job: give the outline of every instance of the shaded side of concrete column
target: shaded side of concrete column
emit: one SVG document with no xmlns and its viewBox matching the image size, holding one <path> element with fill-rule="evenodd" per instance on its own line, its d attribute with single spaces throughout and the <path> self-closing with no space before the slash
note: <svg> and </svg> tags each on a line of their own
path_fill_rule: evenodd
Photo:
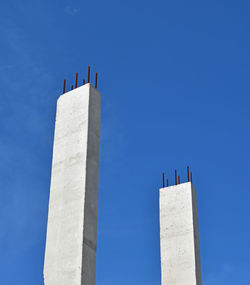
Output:
<svg viewBox="0 0 250 285">
<path fill-rule="evenodd" d="M 90 285 L 95 284 L 96 270 L 96 248 L 97 226 L 98 193 L 99 175 L 99 155 L 100 133 L 100 105 L 101 101 L 100 95 L 95 88 L 91 87 L 89 102 L 89 121 L 87 143 L 88 147 L 87 154 L 86 181 L 86 186 L 84 212 L 84 230 L 83 245 L 82 268 L 82 276 L 81 285 Z"/>
<path fill-rule="evenodd" d="M 199 285 L 202 283 L 201 276 L 201 272 L 200 253 L 200 249 L 199 238 L 198 221 L 198 217 L 197 200 L 197 196 L 196 191 L 192 184 L 192 192 L 193 210 L 193 214 L 194 230 L 194 234 L 195 252 L 195 262 L 196 262 L 195 266 L 196 270 L 196 274 L 197 284 Z"/>
</svg>

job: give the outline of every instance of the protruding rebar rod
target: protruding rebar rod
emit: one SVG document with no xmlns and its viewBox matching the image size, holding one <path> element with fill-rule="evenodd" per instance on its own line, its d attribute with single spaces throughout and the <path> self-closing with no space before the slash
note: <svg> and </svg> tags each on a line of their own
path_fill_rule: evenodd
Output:
<svg viewBox="0 0 250 285">
<path fill-rule="evenodd" d="M 165 186 L 165 180 L 164 173 L 162 174 L 163 182 L 163 189 Z"/>
<path fill-rule="evenodd" d="M 191 182 L 191 184 L 193 179 L 192 178 L 192 172 L 190 172 L 190 176 Z"/>
<path fill-rule="evenodd" d="M 71 90 L 73 90 L 73 84 L 71 87 Z"/>
<path fill-rule="evenodd" d="M 178 176 L 178 184 L 180 184 L 180 176 Z"/>
<path fill-rule="evenodd" d="M 177 185 L 177 170 L 175 170 L 175 185 Z"/>
<path fill-rule="evenodd" d="M 168 179 L 167 180 L 167 188 L 169 186 Z"/>
<path fill-rule="evenodd" d="M 78 78 L 78 72 L 76 72 L 76 79 L 75 84 L 75 88 L 77 88 Z"/>
<path fill-rule="evenodd" d="M 90 66 L 88 66 L 88 84 L 90 81 Z"/>
<path fill-rule="evenodd" d="M 63 91 L 63 95 L 65 93 L 66 85 L 66 80 L 64 78 L 64 84 Z"/>
<path fill-rule="evenodd" d="M 187 166 L 187 180 L 189 183 L 190 178 L 189 180 L 189 166 Z"/>
<path fill-rule="evenodd" d="M 95 79 L 95 88 L 97 88 L 97 78 L 98 74 L 96 72 Z"/>
<path fill-rule="evenodd" d="M 83 85 L 85 85 L 85 79 L 83 79 Z"/>
</svg>

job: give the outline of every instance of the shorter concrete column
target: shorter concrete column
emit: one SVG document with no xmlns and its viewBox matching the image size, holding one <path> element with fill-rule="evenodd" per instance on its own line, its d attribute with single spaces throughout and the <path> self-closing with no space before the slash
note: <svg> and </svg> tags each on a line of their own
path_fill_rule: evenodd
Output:
<svg viewBox="0 0 250 285">
<path fill-rule="evenodd" d="M 161 256 L 161 275 L 162 285 L 201 285 L 200 251 L 199 244 L 197 209 L 196 191 L 190 181 L 186 183 L 180 184 L 160 189 L 160 234 Z"/>
</svg>

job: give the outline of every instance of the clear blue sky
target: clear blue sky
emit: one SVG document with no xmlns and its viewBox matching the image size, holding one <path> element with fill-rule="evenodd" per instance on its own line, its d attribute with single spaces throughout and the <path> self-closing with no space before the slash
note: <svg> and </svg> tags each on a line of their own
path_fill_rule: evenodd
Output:
<svg viewBox="0 0 250 285">
<path fill-rule="evenodd" d="M 0 129 L 1 133 L 0 148 L 0 277 L 0 285 L 43 285 L 42 277 L 50 180 L 56 101 L 62 90 L 63 79 L 73 82 L 76 70 L 81 78 L 86 77 L 88 64 L 99 73 L 99 89 L 102 94 L 102 118 L 97 262 L 97 285 L 160 285 L 160 262 L 158 204 L 158 189 L 161 185 L 161 174 L 164 170 L 170 173 L 172 182 L 175 167 L 179 170 L 183 180 L 188 164 L 193 171 L 194 183 L 198 193 L 198 204 L 203 285 L 250 285 L 250 189 L 249 184 L 250 148 L 250 1 L 212 0 L 208 1 L 116 0 L 64 1 L 32 0 L 23 1 L 9 0 L 0 3 Z"/>
</svg>

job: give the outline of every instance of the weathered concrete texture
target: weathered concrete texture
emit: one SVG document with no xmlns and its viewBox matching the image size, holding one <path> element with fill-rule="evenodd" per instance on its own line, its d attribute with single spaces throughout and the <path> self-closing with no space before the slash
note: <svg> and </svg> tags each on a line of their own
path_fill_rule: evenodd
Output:
<svg viewBox="0 0 250 285">
<path fill-rule="evenodd" d="M 162 285 L 201 285 L 200 253 L 198 227 L 197 208 L 196 191 L 190 182 L 185 183 L 160 189 L 160 231 L 161 253 L 161 259 Z"/>
<path fill-rule="evenodd" d="M 51 182 L 48 221 L 44 271 L 44 279 L 45 285 L 95 285 L 96 255 L 97 217 L 98 195 L 99 157 L 100 127 L 100 94 L 91 84 L 87 84 L 60 96 L 57 103 L 57 108 L 54 143 Z"/>
</svg>

